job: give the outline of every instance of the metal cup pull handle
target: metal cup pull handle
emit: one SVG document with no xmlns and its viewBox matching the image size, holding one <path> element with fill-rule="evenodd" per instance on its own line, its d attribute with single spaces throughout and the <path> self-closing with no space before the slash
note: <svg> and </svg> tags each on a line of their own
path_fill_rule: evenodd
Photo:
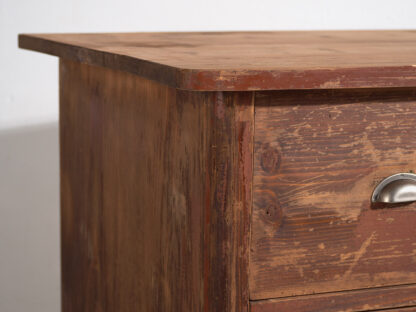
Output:
<svg viewBox="0 0 416 312">
<path fill-rule="evenodd" d="M 411 202 L 416 201 L 416 174 L 410 173 L 399 173 L 390 176 L 386 178 L 379 183 L 374 190 L 370 201 L 374 204 L 380 203 L 391 204 Z"/>
</svg>

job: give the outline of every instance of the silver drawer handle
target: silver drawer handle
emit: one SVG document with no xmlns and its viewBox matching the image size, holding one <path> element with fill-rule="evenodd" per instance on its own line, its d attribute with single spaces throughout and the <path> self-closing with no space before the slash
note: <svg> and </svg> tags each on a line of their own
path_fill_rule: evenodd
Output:
<svg viewBox="0 0 416 312">
<path fill-rule="evenodd" d="M 376 187 L 373 192 L 371 199 L 371 203 L 384 203 L 389 204 L 402 203 L 416 201 L 416 174 L 410 173 L 399 173 L 390 176 L 381 181 Z"/>
</svg>

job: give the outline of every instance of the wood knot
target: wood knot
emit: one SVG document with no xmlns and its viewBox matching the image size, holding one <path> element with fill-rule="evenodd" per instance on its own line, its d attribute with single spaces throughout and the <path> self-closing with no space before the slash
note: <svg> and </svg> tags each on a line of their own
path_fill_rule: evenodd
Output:
<svg viewBox="0 0 416 312">
<path fill-rule="evenodd" d="M 267 147 L 262 154 L 261 159 L 261 166 L 264 172 L 272 174 L 277 172 L 280 166 L 280 154 L 278 150 L 274 148 L 270 147 Z"/>
<path fill-rule="evenodd" d="M 279 228 L 282 223 L 283 219 L 283 213 L 282 209 L 278 203 L 271 203 L 265 207 L 264 210 L 264 221 L 270 224 L 275 228 Z"/>
</svg>

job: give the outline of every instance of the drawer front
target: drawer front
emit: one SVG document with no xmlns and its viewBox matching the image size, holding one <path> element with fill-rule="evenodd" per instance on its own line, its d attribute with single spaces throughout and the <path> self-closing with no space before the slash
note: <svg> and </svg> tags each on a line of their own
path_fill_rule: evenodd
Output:
<svg viewBox="0 0 416 312">
<path fill-rule="evenodd" d="M 250 262 L 250 299 L 262 299 L 394 285 L 416 283 L 416 204 L 412 203 L 400 206 L 377 209 L 371 207 L 370 197 L 375 185 L 385 177 L 400 172 L 416 171 L 416 91 L 407 89 L 384 90 L 309 91 L 261 92 L 256 95 L 255 120 L 252 235 Z"/>
<path fill-rule="evenodd" d="M 402 307 L 416 306 L 416 285 L 400 285 L 402 286 L 385 287 L 370 289 L 342 292 L 329 293 L 317 295 L 309 295 L 297 297 L 296 299 L 290 298 L 271 299 L 252 301 L 250 304 L 250 312 L 276 312 L 280 311 L 311 312 L 334 312 L 357 311 L 370 311 L 392 309 Z"/>
</svg>

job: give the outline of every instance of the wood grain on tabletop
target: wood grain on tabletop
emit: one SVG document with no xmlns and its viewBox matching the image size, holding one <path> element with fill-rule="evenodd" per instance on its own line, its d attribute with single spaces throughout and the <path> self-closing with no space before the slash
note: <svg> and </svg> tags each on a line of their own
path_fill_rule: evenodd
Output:
<svg viewBox="0 0 416 312">
<path fill-rule="evenodd" d="M 179 91 L 125 72 L 82 64 L 63 59 L 60 64 L 60 110 L 62 225 L 62 304 L 65 311 L 248 311 L 248 265 L 249 225 L 251 206 L 252 151 L 253 111 L 252 93 L 229 94 Z"/>
<path fill-rule="evenodd" d="M 256 90 L 291 89 L 364 88 L 379 87 L 405 87 L 416 86 L 416 31 L 297 31 L 275 32 L 208 32 L 174 33 L 113 33 L 91 34 L 32 34 L 19 36 L 19 47 L 30 49 L 62 57 L 130 72 L 168 85 L 176 88 L 194 90 L 232 90 L 237 91 Z"/>
<path fill-rule="evenodd" d="M 285 311 L 308 312 L 334 312 L 357 311 L 366 311 L 384 309 L 388 309 L 396 307 L 406 307 L 416 305 L 416 285 L 406 285 L 400 286 L 366 289 L 354 291 L 329 293 L 279 299 L 260 300 L 251 302 L 251 312 L 268 312 Z"/>
<path fill-rule="evenodd" d="M 401 172 L 416 171 L 416 89 L 387 89 L 383 90 L 348 90 L 282 91 L 256 93 L 254 160 L 252 236 L 250 267 L 250 299 L 262 299 L 403 284 L 416 283 L 416 203 L 381 209 L 372 209 L 370 201 L 371 194 L 376 184 L 389 175 Z"/>
</svg>

